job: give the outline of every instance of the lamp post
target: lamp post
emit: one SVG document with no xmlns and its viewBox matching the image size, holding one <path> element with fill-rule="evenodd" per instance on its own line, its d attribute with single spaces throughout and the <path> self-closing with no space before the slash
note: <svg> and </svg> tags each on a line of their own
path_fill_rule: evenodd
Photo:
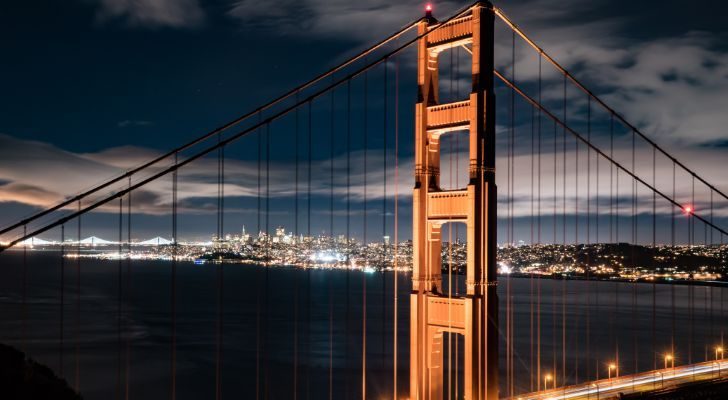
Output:
<svg viewBox="0 0 728 400">
<path fill-rule="evenodd" d="M 618 375 L 617 368 L 616 364 L 612 363 L 611 362 L 608 366 L 608 379 L 611 379 L 612 377 L 612 371 L 615 371 L 615 377 L 619 376 Z"/>
<path fill-rule="evenodd" d="M 549 382 L 553 380 L 553 378 L 551 374 L 546 374 L 544 377 L 544 389 L 547 389 L 548 385 L 548 381 Z M 554 382 L 554 389 L 555 387 L 555 380 Z"/>
<path fill-rule="evenodd" d="M 672 354 L 666 354 L 664 358 L 664 368 L 667 369 L 668 367 L 668 362 L 671 363 L 671 368 L 674 368 L 674 358 Z"/>
<path fill-rule="evenodd" d="M 721 360 L 723 359 L 724 355 L 724 350 L 722 346 L 717 346 L 715 349 L 715 358 L 718 365 L 718 375 L 720 378 L 721 374 Z M 720 354 L 720 359 L 719 357 Z"/>
</svg>

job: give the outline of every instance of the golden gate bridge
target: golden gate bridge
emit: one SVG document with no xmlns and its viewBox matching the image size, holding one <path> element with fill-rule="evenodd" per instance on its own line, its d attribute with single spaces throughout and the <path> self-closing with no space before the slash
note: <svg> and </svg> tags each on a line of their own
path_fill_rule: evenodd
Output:
<svg viewBox="0 0 728 400">
<path fill-rule="evenodd" d="M 165 318 L 169 351 L 166 394 L 172 399 L 186 396 L 179 389 L 179 328 L 185 323 L 179 303 L 178 270 L 183 262 L 179 241 L 200 175 L 196 168 L 215 162 L 217 204 L 204 210 L 216 215 L 216 238 L 222 238 L 233 214 L 243 213 L 254 220 L 259 233 L 256 281 L 243 288 L 226 283 L 226 272 L 239 267 L 219 260 L 215 264 L 215 295 L 212 398 L 221 399 L 226 389 L 240 383 L 225 377 L 225 367 L 237 363 L 250 367 L 253 383 L 237 390 L 248 398 L 330 398 L 605 399 L 667 390 L 695 382 L 722 382 L 724 333 L 723 288 L 715 282 L 702 286 L 658 283 L 658 271 L 674 270 L 681 254 L 695 248 L 712 249 L 725 269 L 723 217 L 728 197 L 629 122 L 544 50 L 497 6 L 478 1 L 442 21 L 434 18 L 430 5 L 422 17 L 337 66 L 265 104 L 154 159 L 0 230 L 4 256 L 22 253 L 21 262 L 3 264 L 18 270 L 17 298 L 6 303 L 20 314 L 18 332 L 6 332 L 2 339 L 32 353 L 27 315 L 33 304 L 28 256 L 30 239 L 43 234 L 59 236 L 57 332 L 35 332 L 56 344 L 54 370 L 81 392 L 81 262 L 83 221 L 93 215 L 104 215 L 106 225 L 118 231 L 118 262 L 113 292 L 116 297 L 114 374 L 107 391 L 119 398 L 133 398 L 134 338 L 128 322 L 136 311 L 126 303 L 136 294 L 132 279 L 133 223 L 166 207 L 167 231 L 170 268 L 165 287 L 169 296 Z M 330 280 L 324 299 L 311 293 L 312 253 L 317 229 L 340 235 L 348 290 L 338 294 Z M 305 272 L 305 282 L 294 279 L 291 305 L 284 314 L 274 312 L 278 288 L 269 268 L 281 262 L 279 245 L 270 238 L 271 229 L 285 219 L 290 217 L 297 254 L 285 256 Z M 251 332 L 245 357 L 225 358 L 226 348 L 241 339 L 230 334 L 230 291 L 248 291 L 254 294 L 255 311 L 246 316 Z M 529 248 L 560 266 L 557 273 L 535 272 L 544 260 L 531 259 L 522 278 L 528 294 L 516 295 L 517 277 L 497 272 L 525 231 Z M 368 278 L 362 273 L 358 290 L 349 292 L 350 282 L 376 262 L 371 257 L 379 252 L 391 258 L 392 286 L 377 299 L 367 298 Z M 622 282 L 604 282 L 604 270 L 630 266 L 635 276 Z M 311 318 L 318 310 L 323 316 L 325 344 L 312 340 Z M 411 255 L 403 255 L 402 215 L 411 221 Z M 453 255 L 458 240 L 464 239 L 464 277 L 459 278 Z M 605 244 L 626 245 L 627 252 L 605 256 L 593 250 Z M 170 195 L 150 205 L 145 199 L 151 186 Z M 365 252 L 353 251 L 357 239 L 366 249 L 386 236 L 394 241 Z M 294 320 L 293 332 L 275 332 L 278 319 Z M 292 347 L 288 358 L 273 354 L 282 340 Z M 687 298 L 689 310 L 676 310 L 676 290 Z M 600 295 L 614 302 L 615 308 L 605 317 Z M 336 302 L 346 301 L 346 318 L 335 313 Z M 570 291 L 568 277 L 580 279 L 579 291 Z M 416 60 L 416 78 L 401 75 Z M 348 303 L 353 293 L 361 299 L 355 313 Z M 700 305 L 710 321 L 694 321 Z M 662 303 L 670 303 L 670 314 L 657 312 Z M 381 337 L 371 338 L 372 326 L 379 324 Z M 623 332 L 618 324 L 628 318 L 631 329 Z M 402 137 L 404 119 L 415 123 Z M 401 143 L 414 139 L 410 154 Z M 689 327 L 677 326 L 685 312 Z M 414 106 L 402 93 L 415 93 Z M 336 335 L 348 343 L 339 347 Z M 699 305 L 696 292 L 705 294 Z"/>
</svg>

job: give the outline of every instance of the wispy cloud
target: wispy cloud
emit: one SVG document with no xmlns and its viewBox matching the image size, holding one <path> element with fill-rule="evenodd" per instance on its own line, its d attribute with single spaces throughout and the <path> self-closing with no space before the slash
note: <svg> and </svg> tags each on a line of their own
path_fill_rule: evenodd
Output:
<svg viewBox="0 0 728 400">
<path fill-rule="evenodd" d="M 339 0 L 274 0 L 262 2 L 250 0 L 239 0 L 234 2 L 227 14 L 247 25 L 266 29 L 285 35 L 299 35 L 303 33 L 325 37 L 344 37 L 349 39 L 370 41 L 393 32 L 404 24 L 423 15 L 424 5 L 423 1 L 408 0 L 395 2 L 384 0 L 361 1 Z M 442 1 L 437 3 L 438 11 L 444 13 L 450 13 L 463 6 L 459 1 Z"/>
<path fill-rule="evenodd" d="M 95 153 L 72 153 L 45 143 L 21 140 L 5 135 L 0 136 L 0 202 L 14 202 L 39 207 L 48 207 L 95 184 L 102 182 L 159 155 L 155 150 L 128 146 L 108 149 Z M 385 175 L 387 180 L 386 195 L 391 199 L 396 192 L 403 199 L 410 199 L 413 182 L 413 161 L 411 157 L 399 157 L 399 183 L 394 182 L 394 164 L 390 158 L 385 171 L 383 156 L 380 151 L 370 151 L 367 157 L 367 169 L 364 175 L 364 152 L 356 151 L 350 155 L 351 171 L 347 176 L 346 155 L 339 155 L 333 159 L 333 187 L 330 174 L 332 164 L 329 158 L 312 162 L 310 194 L 315 198 L 326 199 L 333 193 L 337 201 L 348 195 L 352 202 L 379 201 L 383 198 Z M 610 195 L 631 196 L 631 181 L 624 172 L 620 172 L 619 187 L 616 179 L 610 192 L 610 169 L 602 158 L 600 173 L 596 174 L 596 161 L 592 152 L 590 188 L 587 192 L 587 164 L 586 149 L 582 147 L 578 166 L 572 145 L 566 154 L 568 168 L 562 173 L 563 154 L 558 154 L 558 167 L 554 176 L 552 152 L 544 151 L 540 176 L 543 209 L 551 209 L 556 202 L 560 210 L 565 190 L 568 213 L 575 212 L 577 199 L 581 203 L 580 212 L 585 212 L 584 202 L 589 198 L 595 205 L 598 197 L 604 202 Z M 269 167 L 270 179 L 259 179 L 257 162 L 227 158 L 225 165 L 225 196 L 241 198 L 257 198 L 260 183 L 261 195 L 270 194 L 271 198 L 293 198 L 296 194 L 296 185 L 291 173 L 295 168 L 290 162 L 272 162 Z M 200 214 L 215 212 L 217 192 L 217 158 L 200 159 L 180 170 L 178 182 L 179 211 L 183 213 Z M 516 154 L 515 159 L 515 176 L 513 188 L 508 192 L 506 154 L 504 150 L 497 160 L 499 196 L 501 202 L 512 200 L 515 216 L 530 215 L 532 190 L 537 193 L 537 181 L 531 182 L 531 163 L 538 159 L 530 154 Z M 162 215 L 171 213 L 172 176 L 165 176 L 133 192 L 135 212 Z M 691 160 L 694 166 L 713 178 L 712 183 L 719 187 L 728 187 L 728 179 L 723 170 L 724 152 L 720 149 L 688 149 L 682 150 L 678 155 Z M 449 151 L 443 151 L 441 187 L 450 188 L 464 185 L 467 179 L 467 162 L 451 163 Z M 672 193 L 672 166 L 661 162 L 657 167 L 656 187 L 668 195 Z M 686 204 L 691 201 L 691 180 L 679 179 L 675 187 L 677 200 Z M 652 182 L 652 158 L 638 158 L 634 169 L 647 181 Z M 308 197 L 308 166 L 300 166 L 298 194 L 304 200 Z M 651 207 L 652 194 L 646 187 L 638 186 L 637 198 L 644 211 Z M 620 146 L 613 151 L 615 159 L 627 159 L 632 155 L 630 146 Z M 728 215 L 728 203 L 716 197 L 714 207 L 715 215 Z M 165 161 L 141 175 L 145 177 L 169 167 L 170 162 Z M 658 213 L 670 214 L 674 208 L 659 198 Z M 701 212 L 707 208 L 706 196 L 697 196 L 696 204 Z M 124 183 L 101 194 L 126 187 Z M 468 157 L 462 148 L 459 157 Z M 116 212 L 117 208 L 108 208 L 109 212 Z"/>
<path fill-rule="evenodd" d="M 100 21 L 121 20 L 133 27 L 171 27 L 182 28 L 199 26 L 205 19 L 204 11 L 197 0 L 89 0 L 98 4 L 97 16 Z"/>
</svg>

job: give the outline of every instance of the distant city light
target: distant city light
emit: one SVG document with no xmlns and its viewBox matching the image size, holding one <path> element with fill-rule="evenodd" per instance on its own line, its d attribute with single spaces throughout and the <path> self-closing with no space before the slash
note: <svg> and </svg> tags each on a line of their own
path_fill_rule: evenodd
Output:
<svg viewBox="0 0 728 400">
<path fill-rule="evenodd" d="M 512 267 L 506 264 L 502 263 L 498 263 L 498 273 L 507 275 L 512 273 L 513 271 Z"/>
</svg>

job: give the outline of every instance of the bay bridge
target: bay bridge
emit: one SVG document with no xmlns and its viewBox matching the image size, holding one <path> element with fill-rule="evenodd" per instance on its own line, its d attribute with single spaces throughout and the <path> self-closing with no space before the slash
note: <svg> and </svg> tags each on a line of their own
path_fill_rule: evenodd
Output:
<svg viewBox="0 0 728 400">
<path fill-rule="evenodd" d="M 273 100 L 185 144 L 1 229 L 4 313 L 15 316 L 4 321 L 1 339 L 48 365 L 84 396 L 126 398 L 214 398 L 604 399 L 676 390 L 687 385 L 722 384 L 728 363 L 724 358 L 724 286 L 714 278 L 696 280 L 726 268 L 725 219 L 728 196 L 634 125 L 558 61 L 499 8 L 487 2 L 475 2 L 445 19 L 436 19 L 430 5 L 422 17 L 342 63 Z M 255 250 L 255 262 L 239 263 L 225 257 L 224 245 L 213 243 L 204 281 L 188 276 L 191 265 L 180 240 L 200 219 L 214 216 L 217 242 L 246 222 L 259 236 L 246 246 Z M 154 243 L 165 253 L 164 275 L 140 279 L 146 273 L 134 258 L 135 221 L 157 220 Z M 82 256 L 96 228 L 115 233 L 113 251 L 111 282 Z M 30 245 L 41 237 L 54 238 L 58 252 L 44 252 L 40 264 Z M 273 240 L 272 228 L 293 225 L 288 249 Z M 216 203 L 201 202 L 199 191 L 213 176 Z M 700 261 L 685 270 L 687 283 L 670 282 L 691 255 Z M 321 242 L 340 253 L 319 263 Z M 153 320 L 157 328 L 143 335 L 134 327 Z M 342 269 L 341 276 L 316 275 L 323 268 Z M 113 301 L 101 309 L 89 292 Z M 519 248 L 530 249 L 526 257 L 515 258 Z M 91 352 L 105 355 L 89 362 Z"/>
</svg>

